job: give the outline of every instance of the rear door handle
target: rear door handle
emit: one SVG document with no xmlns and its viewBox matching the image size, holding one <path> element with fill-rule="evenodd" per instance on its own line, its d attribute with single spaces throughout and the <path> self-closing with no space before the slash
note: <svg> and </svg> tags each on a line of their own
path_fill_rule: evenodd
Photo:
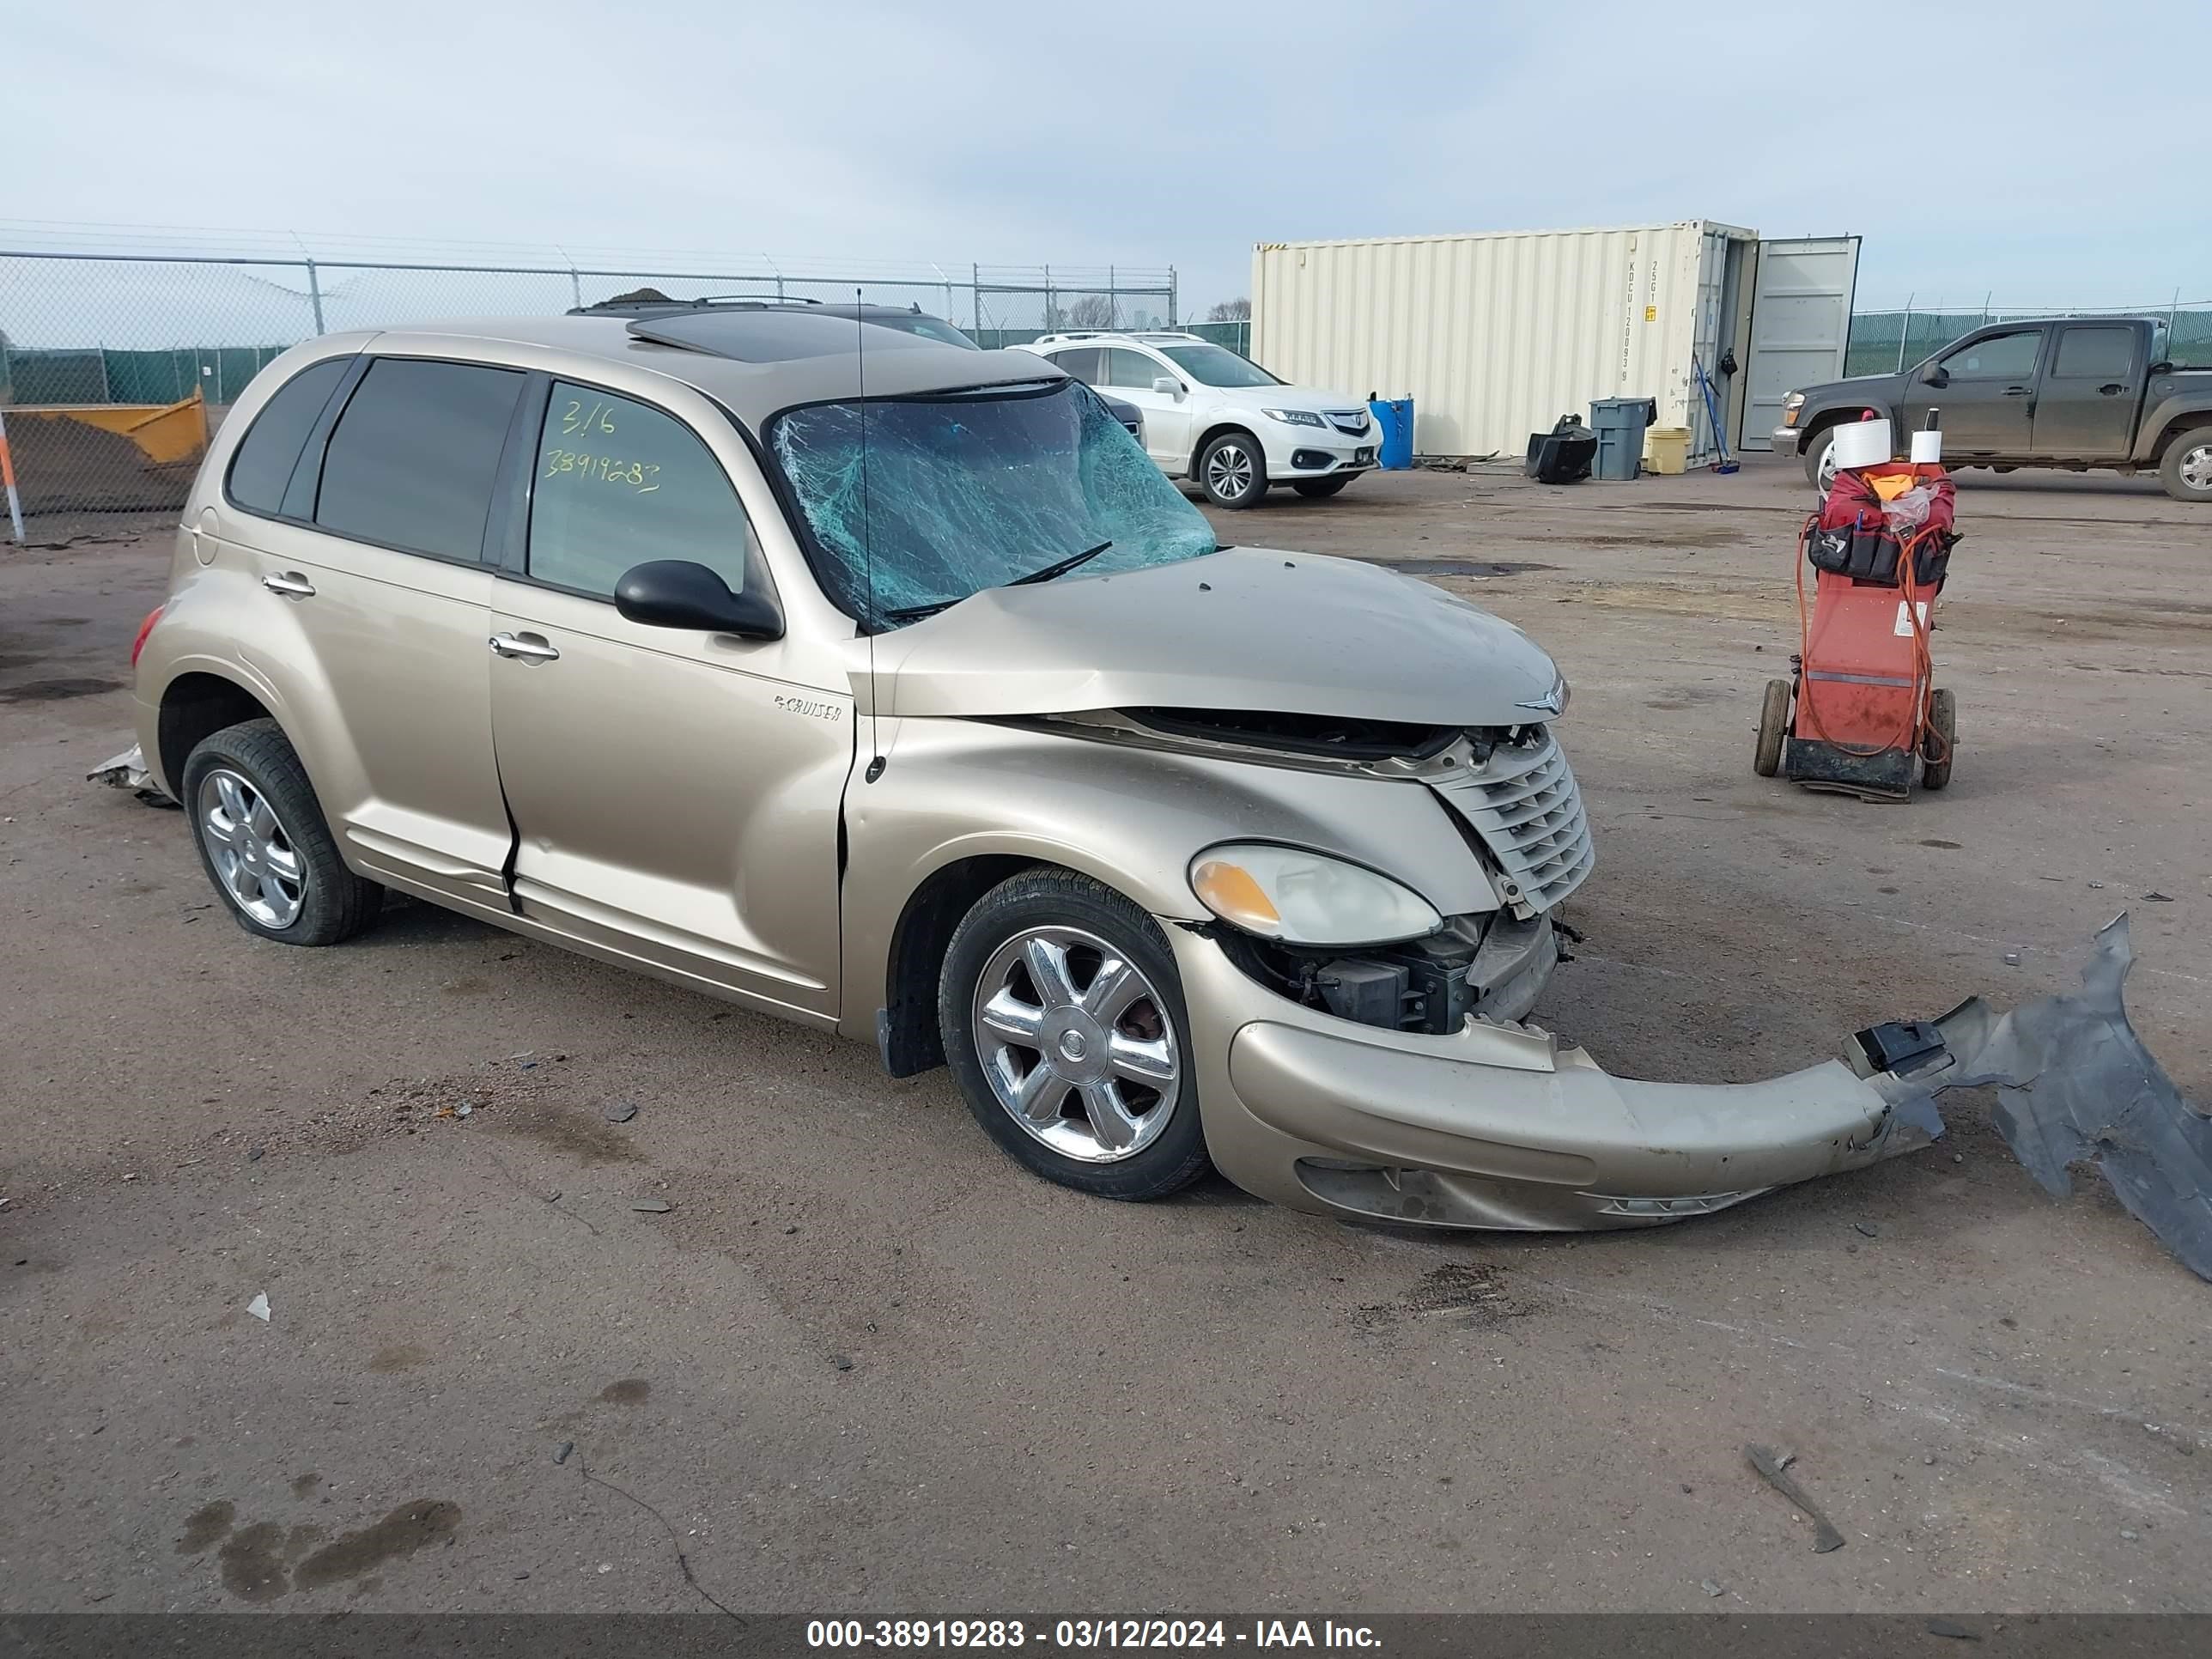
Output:
<svg viewBox="0 0 2212 1659">
<path fill-rule="evenodd" d="M 287 571 L 272 573 L 262 578 L 262 584 L 266 590 L 289 599 L 302 599 L 313 596 L 317 591 L 310 580 L 297 572 Z"/>
<path fill-rule="evenodd" d="M 2008 386 L 2002 394 L 2008 397 L 2026 397 L 2030 395 L 2030 389 L 2024 386 Z"/>
<path fill-rule="evenodd" d="M 2120 394 L 2126 389 L 2122 383 L 2107 383 L 2099 387 L 2100 394 L 2106 396 L 2116 396 Z"/>
<path fill-rule="evenodd" d="M 501 657 L 532 663 L 557 660 L 561 654 L 559 649 L 540 636 L 533 634 L 500 633 L 490 636 L 488 642 L 491 650 Z"/>
</svg>

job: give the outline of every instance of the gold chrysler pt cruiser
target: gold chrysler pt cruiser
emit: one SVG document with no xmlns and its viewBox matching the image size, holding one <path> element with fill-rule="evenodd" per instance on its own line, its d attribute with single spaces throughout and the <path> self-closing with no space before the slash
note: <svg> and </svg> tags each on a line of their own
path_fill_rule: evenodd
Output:
<svg viewBox="0 0 2212 1659">
<path fill-rule="evenodd" d="M 328 335 L 276 359 L 229 414 L 185 509 L 168 595 L 136 648 L 137 726 L 150 769 L 185 811 L 213 885 L 247 933 L 284 944 L 334 945 L 374 923 L 386 888 L 875 1046 L 894 1075 L 946 1064 L 983 1129 L 1037 1175 L 1109 1198 L 1157 1198 L 1213 1166 L 1251 1192 L 1309 1211 L 1449 1226 L 1609 1227 L 1668 1221 L 1915 1145 L 1899 1078 L 1856 1057 L 1759 1084 L 1711 1088 L 1622 1081 L 1527 1019 L 1558 958 L 1553 911 L 1592 871 L 1591 833 L 1554 728 L 1569 690 L 1549 657 L 1516 629 L 1435 587 L 1361 562 L 1218 545 L 1208 525 L 1088 388 L 1028 352 L 987 352 L 800 306 L 698 307 Z"/>
</svg>

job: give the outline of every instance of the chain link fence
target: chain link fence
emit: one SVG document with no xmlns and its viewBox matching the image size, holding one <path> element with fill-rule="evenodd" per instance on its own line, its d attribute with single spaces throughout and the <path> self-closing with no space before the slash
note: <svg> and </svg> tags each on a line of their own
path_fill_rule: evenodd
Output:
<svg viewBox="0 0 2212 1659">
<path fill-rule="evenodd" d="M 552 314 L 647 288 L 678 300 L 723 295 L 895 305 L 947 318 L 988 347 L 1022 343 L 1055 329 L 1174 327 L 1177 281 L 1173 269 L 967 266 L 884 267 L 862 275 L 764 259 L 688 266 L 644 260 L 548 264 L 431 264 L 376 258 L 46 249 L 0 252 L 0 419 L 15 500 L 35 529 L 105 514 L 173 511 L 182 504 L 205 448 L 231 405 L 263 366 L 285 349 L 319 334 L 464 316 Z"/>
<path fill-rule="evenodd" d="M 2148 316 L 2167 323 L 2167 356 L 2179 365 L 2212 368 L 2212 301 L 2183 302 L 2177 298 L 2166 303 L 2146 307 L 2018 308 L 1916 307 L 1855 313 L 1851 319 L 1844 374 L 1853 376 L 1897 372 L 1920 362 L 1961 337 L 1990 324 L 2059 317 Z"/>
</svg>

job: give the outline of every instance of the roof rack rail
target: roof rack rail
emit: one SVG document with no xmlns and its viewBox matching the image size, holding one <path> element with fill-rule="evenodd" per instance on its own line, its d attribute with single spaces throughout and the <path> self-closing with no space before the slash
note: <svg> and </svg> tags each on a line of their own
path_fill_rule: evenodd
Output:
<svg viewBox="0 0 2212 1659">
<path fill-rule="evenodd" d="M 717 306 L 820 305 L 824 302 L 817 297 L 799 295 L 737 294 L 699 296 L 692 299 L 619 297 L 569 309 L 566 314 L 578 316 L 599 315 L 651 315 L 710 309 Z"/>
</svg>

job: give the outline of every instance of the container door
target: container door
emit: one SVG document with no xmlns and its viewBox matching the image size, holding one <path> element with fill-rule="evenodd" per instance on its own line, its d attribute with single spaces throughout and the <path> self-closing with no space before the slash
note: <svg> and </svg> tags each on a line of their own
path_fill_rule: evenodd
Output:
<svg viewBox="0 0 2212 1659">
<path fill-rule="evenodd" d="M 1789 392 L 1844 378 L 1860 240 L 1855 236 L 1763 240 L 1759 246 L 1747 368 L 1747 388 L 1741 446 L 1747 452 L 1771 449 L 1772 433 L 1780 424 L 1783 402 Z"/>
</svg>

